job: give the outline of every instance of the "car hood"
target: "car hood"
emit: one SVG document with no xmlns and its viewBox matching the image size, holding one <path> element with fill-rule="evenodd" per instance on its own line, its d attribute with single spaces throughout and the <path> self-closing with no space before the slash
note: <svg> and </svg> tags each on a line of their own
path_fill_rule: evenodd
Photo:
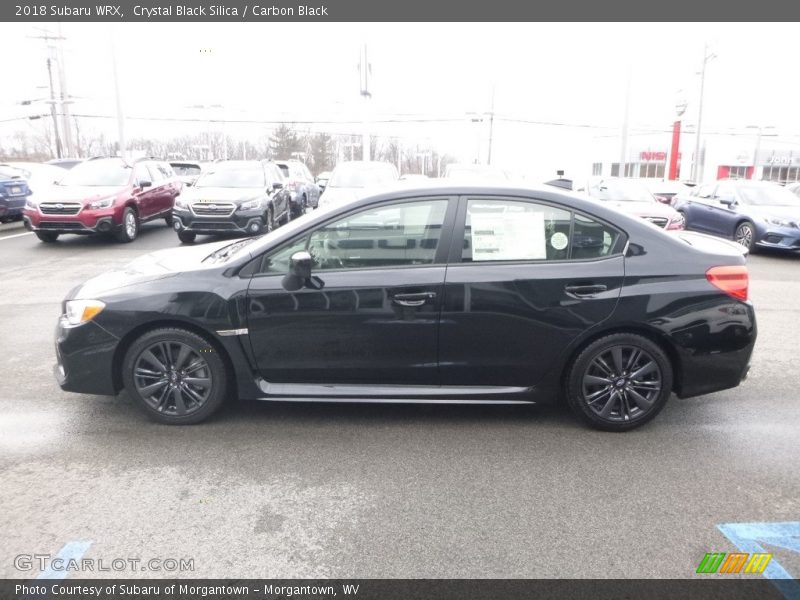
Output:
<svg viewBox="0 0 800 600">
<path fill-rule="evenodd" d="M 75 202 L 88 203 L 120 193 L 125 190 L 125 186 L 68 186 L 52 185 L 52 186 L 37 193 L 37 201 L 42 202 Z"/>
<path fill-rule="evenodd" d="M 636 216 L 643 217 L 659 217 L 670 218 L 674 217 L 676 213 L 675 209 L 668 205 L 656 202 L 623 202 L 607 201 L 603 204 L 611 206 L 622 212 Z"/>
<path fill-rule="evenodd" d="M 359 199 L 368 195 L 367 188 L 329 187 L 328 185 L 320 198 L 320 205 L 332 205 L 339 206 Z"/>
<path fill-rule="evenodd" d="M 166 249 L 141 256 L 124 266 L 98 275 L 88 280 L 75 292 L 74 299 L 99 298 L 106 294 L 125 287 L 172 277 L 188 272 L 218 268 L 220 263 L 212 261 L 202 261 L 215 251 L 233 243 L 230 239 L 214 243 Z"/>
<path fill-rule="evenodd" d="M 238 204 L 252 199 L 258 197 L 266 195 L 265 189 L 260 187 L 252 188 L 209 187 L 200 187 L 192 186 L 182 192 L 181 198 L 187 202 L 232 202 Z"/>
<path fill-rule="evenodd" d="M 800 222 L 800 207 L 786 206 L 759 206 L 750 205 L 746 206 L 741 206 L 739 210 L 742 214 L 755 217 L 775 217 L 790 220 L 796 222 Z"/>
</svg>

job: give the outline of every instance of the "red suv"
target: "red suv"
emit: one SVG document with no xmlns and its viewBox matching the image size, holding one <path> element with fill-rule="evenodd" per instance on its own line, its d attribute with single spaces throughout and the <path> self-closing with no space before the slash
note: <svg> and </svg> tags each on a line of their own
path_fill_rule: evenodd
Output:
<svg viewBox="0 0 800 600">
<path fill-rule="evenodd" d="M 129 163 L 120 158 L 96 158 L 82 162 L 67 172 L 60 181 L 34 200 L 28 200 L 23 215 L 25 226 L 44 242 L 54 242 L 62 234 L 113 234 L 119 242 L 132 242 L 137 237 L 141 222 L 162 218 L 171 226 L 171 215 L 175 199 L 183 187 L 168 163 L 154 159 L 142 159 Z"/>
</svg>

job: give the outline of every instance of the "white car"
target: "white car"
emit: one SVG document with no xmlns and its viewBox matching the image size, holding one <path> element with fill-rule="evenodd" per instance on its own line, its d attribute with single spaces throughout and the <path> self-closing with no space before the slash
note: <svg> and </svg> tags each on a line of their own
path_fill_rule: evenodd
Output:
<svg viewBox="0 0 800 600">
<path fill-rule="evenodd" d="M 395 166 L 391 163 L 379 161 L 347 161 L 339 164 L 334 168 L 324 192 L 320 198 L 320 207 L 340 206 L 365 196 L 370 193 L 379 191 L 383 188 L 393 187 L 400 177 Z"/>
</svg>

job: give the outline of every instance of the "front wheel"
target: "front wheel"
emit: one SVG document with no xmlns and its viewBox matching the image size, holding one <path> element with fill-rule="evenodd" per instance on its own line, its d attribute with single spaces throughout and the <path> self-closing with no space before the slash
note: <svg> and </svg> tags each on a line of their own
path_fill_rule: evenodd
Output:
<svg viewBox="0 0 800 600">
<path fill-rule="evenodd" d="M 269 233 L 273 230 L 275 226 L 273 209 L 271 207 L 267 209 L 264 219 L 265 221 L 264 230 L 264 234 Z"/>
<path fill-rule="evenodd" d="M 197 334 L 179 328 L 162 328 L 146 333 L 134 342 L 128 350 L 123 361 L 122 374 L 126 391 L 151 419 L 161 423 L 175 425 L 193 424 L 204 420 L 220 408 L 226 396 L 227 380 L 224 362 L 216 350 Z"/>
<path fill-rule="evenodd" d="M 135 211 L 130 207 L 126 207 L 123 213 L 122 226 L 115 236 L 118 242 L 123 243 L 129 243 L 136 239 L 139 229 L 139 222 Z"/>
<path fill-rule="evenodd" d="M 652 341 L 640 335 L 621 333 L 603 337 L 588 345 L 576 358 L 571 367 L 567 378 L 566 395 L 568 404 L 575 415 L 594 428 L 609 431 L 626 431 L 641 426 L 656 416 L 663 408 L 672 390 L 673 374 L 670 361 L 662 349 Z"/>
<path fill-rule="evenodd" d="M 172 227 L 174 222 L 172 214 L 170 212 L 170 214 L 164 217 L 165 222 L 168 227 Z"/>
<path fill-rule="evenodd" d="M 177 233 L 179 240 L 183 243 L 189 244 L 194 243 L 196 237 L 196 233 L 183 230 Z"/>
<path fill-rule="evenodd" d="M 58 233 L 43 231 L 37 231 L 36 234 L 39 240 L 45 243 L 52 243 L 56 242 L 59 236 Z"/>
<path fill-rule="evenodd" d="M 734 241 L 747 248 L 749 252 L 753 252 L 755 249 L 755 243 L 756 237 L 754 224 L 750 221 L 744 221 L 737 226 L 734 235 Z"/>
</svg>

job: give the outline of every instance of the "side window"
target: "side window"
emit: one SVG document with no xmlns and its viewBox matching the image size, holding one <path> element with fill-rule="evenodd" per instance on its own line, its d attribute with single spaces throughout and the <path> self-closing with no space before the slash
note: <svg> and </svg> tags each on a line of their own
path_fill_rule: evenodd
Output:
<svg viewBox="0 0 800 600">
<path fill-rule="evenodd" d="M 735 189 L 733 185 L 729 183 L 720 183 L 714 195 L 715 199 L 726 198 L 735 198 Z"/>
<path fill-rule="evenodd" d="M 622 233 L 612 227 L 580 214 L 574 214 L 567 210 L 533 202 L 506 200 L 476 200 L 468 200 L 464 245 L 462 252 L 462 262 L 560 260 L 599 258 L 621 252 Z"/>
<path fill-rule="evenodd" d="M 565 210 L 532 202 L 508 200 L 492 200 L 468 199 L 462 262 L 471 262 L 566 259 L 569 255 L 569 240 L 571 213 Z"/>
<path fill-rule="evenodd" d="M 571 259 L 584 259 L 599 258 L 613 254 L 622 250 L 620 246 L 622 234 L 617 230 L 593 219 L 576 213 L 574 219 L 571 254 Z"/>
<path fill-rule="evenodd" d="M 712 195 L 715 184 L 706 184 L 698 187 L 697 186 L 695 195 L 699 198 L 708 198 Z"/>
<path fill-rule="evenodd" d="M 142 162 L 139 162 L 134 165 L 134 177 L 137 184 L 142 181 L 149 181 L 152 183 L 156 180 L 147 167 L 146 163 Z"/>
<path fill-rule="evenodd" d="M 424 265 L 433 263 L 439 243 L 448 203 L 446 199 L 406 202 L 373 208 L 353 214 L 322 226 L 309 235 L 293 241 L 265 256 L 260 271 L 264 273 L 288 273 L 290 255 L 306 249 L 313 256 L 315 269 L 357 269 L 375 267 Z"/>
</svg>

